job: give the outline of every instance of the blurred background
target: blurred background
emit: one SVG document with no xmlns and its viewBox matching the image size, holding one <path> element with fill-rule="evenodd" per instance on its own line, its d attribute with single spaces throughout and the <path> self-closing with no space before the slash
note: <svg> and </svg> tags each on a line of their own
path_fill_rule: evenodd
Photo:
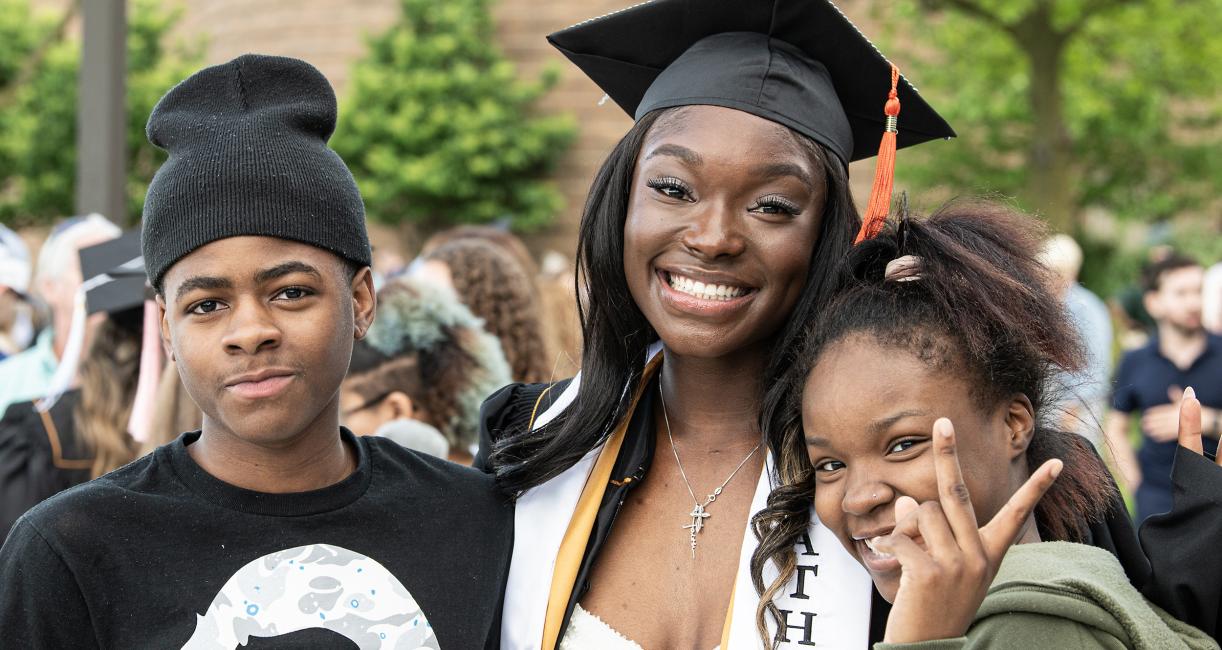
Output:
<svg viewBox="0 0 1222 650">
<path fill-rule="evenodd" d="M 249 2 L 234 0 L 90 0 L 0 0 L 0 221 L 22 228 L 89 211 L 76 200 L 78 124 L 78 78 L 88 11 L 121 16 L 124 31 L 96 18 L 100 43 L 86 60 L 94 62 L 125 38 L 125 77 L 106 80 L 124 84 L 124 157 L 104 159 L 104 166 L 126 168 L 124 214 L 106 214 L 121 225 L 136 224 L 145 186 L 162 158 L 143 138 L 143 124 L 157 97 L 192 70 L 251 51 L 304 58 L 323 70 L 340 96 L 342 119 L 332 142 L 356 174 L 386 264 L 410 256 L 430 233 L 457 223 L 500 223 L 522 235 L 532 252 L 571 254 L 583 198 L 598 164 L 631 121 L 543 40 L 547 33 L 627 5 L 623 0 L 312 0 Z M 907 152 L 899 159 L 897 187 L 907 189 L 917 206 L 929 208 L 954 195 L 987 193 L 1007 197 L 1078 240 L 1086 251 L 1082 282 L 1106 298 L 1123 289 L 1153 245 L 1171 244 L 1213 261 L 1222 256 L 1222 146 L 1222 0 L 845 0 L 838 3 L 945 115 L 960 138 Z M 860 198 L 866 197 L 872 162 L 852 170 Z"/>
<path fill-rule="evenodd" d="M 410 420 L 431 397 L 405 389 L 406 407 L 388 398 L 400 381 L 417 387 L 466 378 L 403 377 L 404 358 L 463 353 L 481 363 L 456 392 L 465 398 L 425 409 L 454 415 L 433 423 L 441 454 L 469 461 L 470 422 L 483 394 L 508 380 L 539 381 L 572 375 L 581 361 L 572 262 L 582 205 L 594 172 L 632 122 L 598 88 L 545 42 L 545 34 L 629 5 L 628 0 L 0 0 L 0 223 L 10 227 L 0 237 L 0 357 L 44 350 L 35 362 L 49 380 L 69 347 L 75 285 L 70 289 L 41 289 L 37 276 L 60 273 L 63 267 L 31 255 L 66 217 L 99 213 L 123 229 L 137 228 L 146 186 L 165 156 L 146 141 L 143 125 L 159 97 L 195 70 L 250 52 L 300 57 L 318 67 L 336 88 L 341 116 L 331 144 L 347 161 L 365 198 L 378 282 L 416 275 L 412 296 L 446 284 L 468 313 L 440 298 L 402 298 L 404 310 L 432 304 L 429 318 L 447 330 L 451 348 L 423 349 L 408 332 L 386 332 L 382 348 L 354 358 L 345 414 L 381 409 L 389 420 Z M 957 139 L 906 150 L 898 157 L 896 185 L 921 212 L 959 195 L 989 195 L 1041 216 L 1052 235 L 1045 260 L 1062 273 L 1067 302 L 1091 350 L 1093 368 L 1068 384 L 1093 387 L 1074 416 L 1096 443 L 1111 398 L 1110 376 L 1123 352 L 1144 345 L 1158 327 L 1146 308 L 1162 277 L 1142 285 L 1141 270 L 1156 261 L 1192 259 L 1192 300 L 1184 308 L 1199 329 L 1222 329 L 1222 0 L 843 0 L 837 4 L 915 84 L 960 134 Z M 125 459 L 198 424 L 199 415 L 169 369 L 159 391 L 157 424 L 124 431 L 126 413 L 112 417 Z M 851 167 L 855 198 L 864 204 L 873 174 L 872 159 Z M 75 250 L 104 235 L 63 238 L 50 249 L 75 265 Z M 466 333 L 481 326 L 499 340 L 499 353 Z M 30 366 L 7 365 L 0 374 L 24 382 Z M 1126 420 L 1134 443 L 1143 437 L 1138 420 Z M 403 441 L 424 434 L 400 427 Z M 132 392 L 137 363 L 128 359 Z M 1215 434 L 1222 408 L 1210 414 Z"/>
</svg>

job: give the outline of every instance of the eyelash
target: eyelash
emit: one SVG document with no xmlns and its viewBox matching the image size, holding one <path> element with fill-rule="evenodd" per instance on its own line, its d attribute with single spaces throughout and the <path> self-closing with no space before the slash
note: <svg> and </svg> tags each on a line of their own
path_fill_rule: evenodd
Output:
<svg viewBox="0 0 1222 650">
<path fill-rule="evenodd" d="M 219 310 L 219 307 L 207 312 L 200 312 L 196 310 L 206 304 L 224 305 L 224 302 L 214 299 L 206 299 L 194 303 L 187 308 L 187 313 L 199 316 L 207 316 L 214 313 Z M 281 289 L 274 294 L 273 299 L 289 291 L 298 291 L 303 294 L 296 298 L 287 298 L 287 300 L 292 301 L 300 300 L 315 294 L 314 290 L 299 286 L 292 286 Z"/>
<path fill-rule="evenodd" d="M 674 177 L 667 176 L 650 179 L 646 182 L 647 186 L 657 191 L 668 198 L 679 200 L 690 200 L 691 188 L 681 180 Z M 674 196 L 668 193 L 667 190 L 678 190 L 683 196 Z"/>
<path fill-rule="evenodd" d="M 800 208 L 795 204 L 780 196 L 772 195 L 760 199 L 756 206 L 751 209 L 756 210 L 763 208 L 772 208 L 776 210 L 775 214 L 787 214 L 791 216 L 797 216 L 800 212 Z"/>
<path fill-rule="evenodd" d="M 691 188 L 680 179 L 670 176 L 649 179 L 646 183 L 647 186 L 657 191 L 668 198 L 679 200 L 690 200 Z M 797 216 L 801 211 L 799 206 L 781 196 L 771 195 L 761 199 L 749 210 L 771 209 L 775 212 L 763 212 L 767 214 L 785 214 L 791 216 Z M 668 190 L 678 191 L 680 195 L 672 195 Z"/>
<path fill-rule="evenodd" d="M 908 450 L 922 442 L 920 439 L 904 439 L 897 441 L 888 448 L 888 453 L 901 453 Z M 896 447 L 902 445 L 908 445 L 901 450 L 896 451 Z"/>
</svg>

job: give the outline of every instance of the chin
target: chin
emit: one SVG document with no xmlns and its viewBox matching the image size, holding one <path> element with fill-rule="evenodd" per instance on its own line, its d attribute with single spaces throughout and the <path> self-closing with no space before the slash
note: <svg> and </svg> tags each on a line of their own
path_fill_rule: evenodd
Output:
<svg viewBox="0 0 1222 650">
<path fill-rule="evenodd" d="M 883 598 L 889 603 L 893 604 L 899 589 L 899 579 L 897 578 L 870 575 L 873 581 L 876 589 Z"/>
</svg>

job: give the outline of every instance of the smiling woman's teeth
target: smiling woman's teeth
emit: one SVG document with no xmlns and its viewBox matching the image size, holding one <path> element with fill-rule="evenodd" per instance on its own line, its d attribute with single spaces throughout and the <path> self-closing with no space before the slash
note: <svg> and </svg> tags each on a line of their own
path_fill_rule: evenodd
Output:
<svg viewBox="0 0 1222 650">
<path fill-rule="evenodd" d="M 748 291 L 744 288 L 726 285 L 708 284 L 675 274 L 669 274 L 669 284 L 673 289 L 700 299 L 727 301 L 742 296 Z"/>
</svg>

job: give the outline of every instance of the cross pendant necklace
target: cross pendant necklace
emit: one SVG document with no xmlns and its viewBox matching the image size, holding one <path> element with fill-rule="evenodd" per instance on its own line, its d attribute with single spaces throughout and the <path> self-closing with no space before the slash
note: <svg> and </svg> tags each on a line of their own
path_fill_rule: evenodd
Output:
<svg viewBox="0 0 1222 650">
<path fill-rule="evenodd" d="M 706 509 L 722 494 L 724 489 L 744 465 L 759 449 L 762 444 L 762 440 L 750 451 L 721 485 L 715 488 L 713 492 L 707 496 L 706 501 L 702 504 L 697 499 L 680 461 L 677 449 L 674 443 L 660 380 L 659 382 L 659 393 L 669 442 L 682 478 L 694 504 L 694 508 L 689 514 L 691 522 L 681 527 L 688 530 L 691 555 L 694 560 L 697 546 L 697 536 L 704 529 L 705 521 L 712 516 Z"/>
</svg>

